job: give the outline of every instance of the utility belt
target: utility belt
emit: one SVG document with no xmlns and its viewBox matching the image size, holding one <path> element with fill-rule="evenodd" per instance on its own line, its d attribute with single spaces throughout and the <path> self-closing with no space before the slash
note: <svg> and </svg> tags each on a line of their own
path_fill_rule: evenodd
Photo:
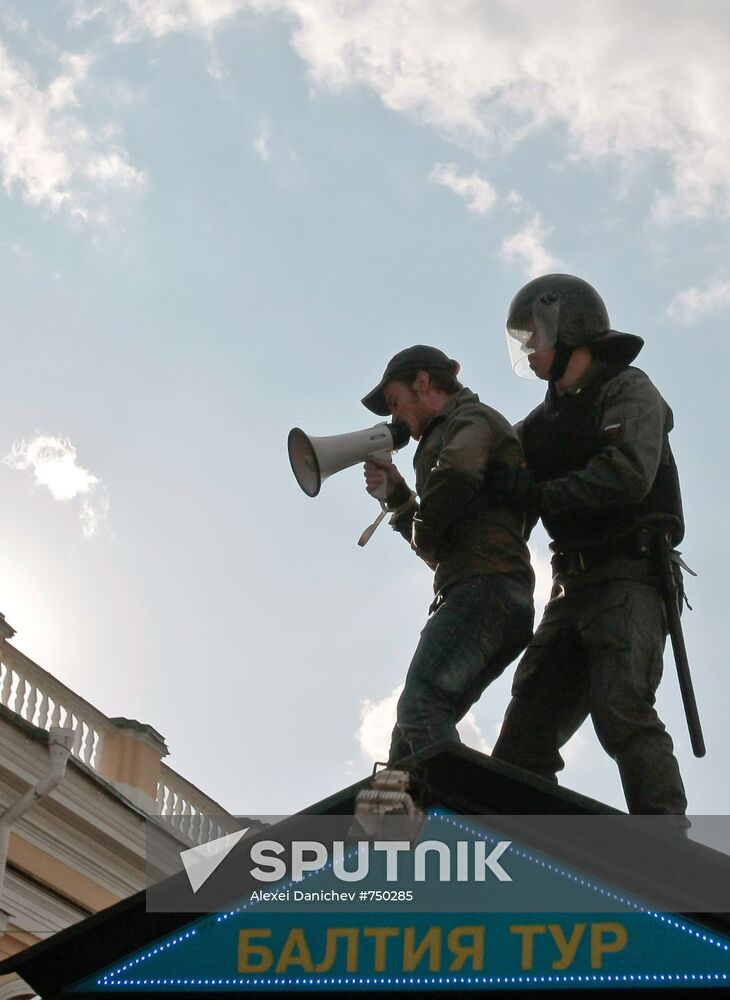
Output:
<svg viewBox="0 0 730 1000">
<path fill-rule="evenodd" d="M 549 545 L 553 553 L 551 561 L 553 574 L 571 577 L 608 563 L 617 558 L 629 558 L 639 560 L 652 560 L 655 564 L 657 552 L 658 528 L 662 527 L 666 538 L 667 525 L 672 526 L 673 519 L 658 517 L 651 522 L 642 525 L 626 535 L 594 546 L 578 547 L 563 546 L 558 542 L 553 542 Z M 683 590 L 680 570 L 685 570 L 693 576 L 697 575 L 683 560 L 680 553 L 672 548 L 672 544 L 669 540 L 667 548 L 670 564 L 673 568 L 681 595 L 686 600 Z"/>
<path fill-rule="evenodd" d="M 651 554 L 651 545 L 646 531 L 640 530 L 627 537 L 600 545 L 580 548 L 562 548 L 558 542 L 551 543 L 550 547 L 553 552 L 551 563 L 554 575 L 573 576 L 606 564 L 619 557 L 638 559 L 648 559 Z"/>
</svg>

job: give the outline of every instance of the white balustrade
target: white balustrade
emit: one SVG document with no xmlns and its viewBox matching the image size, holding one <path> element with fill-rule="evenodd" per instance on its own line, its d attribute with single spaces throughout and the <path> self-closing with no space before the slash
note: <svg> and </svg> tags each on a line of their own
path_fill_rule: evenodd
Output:
<svg viewBox="0 0 730 1000">
<path fill-rule="evenodd" d="M 118 731 L 113 721 L 5 640 L 0 637 L 0 704 L 34 726 L 47 730 L 57 725 L 75 729 L 75 737 L 72 753 L 80 761 L 98 773 L 104 739 Z M 159 815 L 191 843 L 203 843 L 239 829 L 239 823 L 217 803 L 172 769 L 161 762 L 156 804 Z"/>
<path fill-rule="evenodd" d="M 240 824 L 236 818 L 228 814 L 220 805 L 166 765 L 161 764 L 161 780 L 158 785 L 157 806 L 159 814 L 173 827 L 192 843 L 203 843 L 236 831 L 240 828 Z"/>
<path fill-rule="evenodd" d="M 96 768 L 105 734 L 113 730 L 113 724 L 104 714 L 4 640 L 0 640 L 0 704 L 36 727 L 47 730 L 56 726 L 72 727 L 76 733 L 72 752 L 75 757 L 91 768 Z"/>
</svg>

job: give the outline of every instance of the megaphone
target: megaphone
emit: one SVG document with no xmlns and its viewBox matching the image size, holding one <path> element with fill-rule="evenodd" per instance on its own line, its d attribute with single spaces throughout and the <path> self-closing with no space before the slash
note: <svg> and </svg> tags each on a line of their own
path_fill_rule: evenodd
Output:
<svg viewBox="0 0 730 1000">
<path fill-rule="evenodd" d="M 301 489 L 310 497 L 317 496 L 324 480 L 335 473 L 364 461 L 371 456 L 389 458 L 391 452 L 403 447 L 410 439 L 409 429 L 404 423 L 398 422 L 389 423 L 384 422 L 360 431 L 324 437 L 311 437 L 299 428 L 293 428 L 288 435 L 288 452 L 292 470 Z"/>
</svg>

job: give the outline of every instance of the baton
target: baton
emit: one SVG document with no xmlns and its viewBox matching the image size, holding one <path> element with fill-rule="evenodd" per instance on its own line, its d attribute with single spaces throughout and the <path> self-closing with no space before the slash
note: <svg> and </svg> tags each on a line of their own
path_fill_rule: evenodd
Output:
<svg viewBox="0 0 730 1000">
<path fill-rule="evenodd" d="M 706 749 L 693 687 L 679 612 L 679 604 L 681 596 L 672 565 L 671 545 L 667 533 L 657 532 L 653 534 L 654 540 L 655 563 L 667 615 L 668 632 L 670 637 L 683 705 L 694 755 L 699 758 L 705 755 Z"/>
</svg>

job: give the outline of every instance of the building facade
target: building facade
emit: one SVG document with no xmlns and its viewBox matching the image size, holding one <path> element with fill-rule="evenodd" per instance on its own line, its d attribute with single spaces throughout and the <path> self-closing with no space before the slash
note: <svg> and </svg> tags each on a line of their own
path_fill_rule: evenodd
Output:
<svg viewBox="0 0 730 1000">
<path fill-rule="evenodd" d="M 26 948 L 144 889 L 147 876 L 146 849 L 150 822 L 180 843 L 181 848 L 239 829 L 239 821 L 163 761 L 169 752 L 163 738 L 152 726 L 124 718 L 109 718 L 17 649 L 11 641 L 15 632 L 0 614 L 0 814 L 8 815 L 7 810 L 43 780 L 49 771 L 49 733 L 57 727 L 73 730 L 73 743 L 63 779 L 48 795 L 37 800 L 10 827 L 0 901 L 0 960 L 16 955 Z M 34 991 L 15 975 L 0 977 L 0 1000 L 35 996 Z"/>
</svg>

